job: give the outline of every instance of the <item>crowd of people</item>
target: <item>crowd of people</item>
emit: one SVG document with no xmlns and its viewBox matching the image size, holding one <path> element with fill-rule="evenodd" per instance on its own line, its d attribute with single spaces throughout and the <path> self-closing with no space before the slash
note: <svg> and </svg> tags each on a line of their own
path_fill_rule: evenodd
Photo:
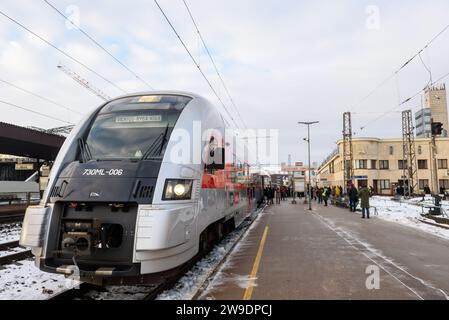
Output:
<svg viewBox="0 0 449 320">
<path fill-rule="evenodd" d="M 322 187 L 324 188 L 317 187 L 313 187 L 311 190 L 311 198 L 316 201 L 320 204 L 324 204 L 324 206 L 328 206 L 328 203 L 329 199 L 335 199 L 341 197 L 343 193 L 343 188 L 340 186 L 335 186 L 333 187 Z"/>
<path fill-rule="evenodd" d="M 350 212 L 355 212 L 360 200 L 360 206 L 362 210 L 362 218 L 370 219 L 370 210 L 369 212 L 370 204 L 369 199 L 374 193 L 373 187 L 361 186 L 358 190 L 352 183 L 348 190 L 346 199 L 344 196 L 344 191 L 342 186 L 336 186 L 314 187 L 311 188 L 311 200 L 323 205 L 323 206 L 327 207 L 329 203 L 334 204 L 338 201 L 342 202 L 347 201 Z M 264 188 L 264 194 L 265 200 L 268 205 L 279 204 L 283 201 L 286 201 L 292 194 L 291 190 L 287 187 L 283 186 L 279 187 L 273 186 Z"/>
<path fill-rule="evenodd" d="M 281 201 L 286 201 L 287 199 L 290 195 L 290 189 L 285 186 L 280 186 L 282 187 L 276 186 L 269 186 L 264 189 L 264 196 L 265 200 L 268 205 L 273 205 L 275 200 L 277 205 L 281 203 Z"/>
<path fill-rule="evenodd" d="M 349 202 L 348 204 L 350 212 L 355 212 L 359 202 L 362 210 L 362 218 L 370 219 L 370 215 L 369 208 L 370 208 L 369 199 L 373 194 L 373 187 L 362 186 L 358 190 L 352 183 L 348 190 L 347 198 Z M 334 205 L 338 200 L 345 202 L 343 187 L 341 186 L 332 186 L 330 187 L 324 187 L 322 188 L 318 187 L 312 188 L 312 199 L 325 206 L 329 206 L 327 205 L 330 198 Z"/>
</svg>

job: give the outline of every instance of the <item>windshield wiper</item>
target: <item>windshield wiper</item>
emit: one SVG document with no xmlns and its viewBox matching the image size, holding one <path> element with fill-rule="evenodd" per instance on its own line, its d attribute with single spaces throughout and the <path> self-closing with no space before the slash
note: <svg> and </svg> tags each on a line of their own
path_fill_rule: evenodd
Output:
<svg viewBox="0 0 449 320">
<path fill-rule="evenodd" d="M 159 151 L 159 155 L 161 155 L 166 142 L 167 142 L 167 136 L 169 127 L 168 123 L 167 126 L 166 126 L 162 141 L 161 146 Z"/>
<path fill-rule="evenodd" d="M 88 162 L 92 157 L 92 155 L 89 147 L 86 141 L 85 141 L 81 138 L 78 139 L 79 150 L 80 148 L 81 161 L 84 162 Z"/>
<path fill-rule="evenodd" d="M 162 132 L 150 146 L 144 154 L 141 159 L 141 160 L 145 160 L 149 158 L 154 157 L 161 154 L 166 141 L 166 139 L 168 132 L 169 125 L 168 123 L 163 134 Z M 159 149 L 159 153 L 156 153 L 158 149 Z"/>
<path fill-rule="evenodd" d="M 151 156 L 153 156 L 154 151 L 157 150 L 157 147 L 160 142 L 161 139 L 163 135 L 162 132 L 153 142 L 147 150 L 143 155 L 141 159 L 142 160 L 144 160 L 150 157 Z"/>
</svg>

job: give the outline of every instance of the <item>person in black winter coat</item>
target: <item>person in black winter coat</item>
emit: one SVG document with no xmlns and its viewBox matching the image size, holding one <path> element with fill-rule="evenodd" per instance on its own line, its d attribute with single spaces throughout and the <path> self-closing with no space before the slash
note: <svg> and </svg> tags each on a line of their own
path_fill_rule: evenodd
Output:
<svg viewBox="0 0 449 320">
<path fill-rule="evenodd" d="M 269 190 L 269 204 L 272 205 L 274 204 L 274 201 L 275 191 L 273 187 L 270 187 Z"/>
<path fill-rule="evenodd" d="M 349 203 L 350 211 L 352 212 L 356 212 L 356 208 L 358 203 L 358 192 L 354 185 L 352 184 L 348 192 L 349 199 Z"/>
<path fill-rule="evenodd" d="M 319 204 L 323 203 L 323 190 L 322 188 L 318 188 L 317 191 L 318 202 Z"/>
</svg>

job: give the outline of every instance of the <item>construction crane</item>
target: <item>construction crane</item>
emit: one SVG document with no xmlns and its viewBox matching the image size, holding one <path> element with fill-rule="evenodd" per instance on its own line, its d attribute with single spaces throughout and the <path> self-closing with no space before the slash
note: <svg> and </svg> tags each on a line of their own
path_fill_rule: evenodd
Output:
<svg viewBox="0 0 449 320">
<path fill-rule="evenodd" d="M 47 129 L 45 129 L 33 126 L 27 126 L 27 128 L 37 131 L 49 134 L 64 136 L 64 137 L 68 136 L 73 129 L 74 127 L 74 125 L 69 125 L 67 126 L 59 127 Z"/>
<path fill-rule="evenodd" d="M 74 127 L 74 125 L 70 125 L 61 127 L 53 128 L 50 129 L 44 131 L 47 133 L 57 135 L 68 136 L 73 129 Z"/>
<path fill-rule="evenodd" d="M 61 64 L 56 67 L 59 69 L 69 76 L 78 83 L 88 90 L 93 93 L 97 96 L 105 101 L 107 101 L 111 100 L 111 98 L 101 90 L 92 85 L 90 82 L 83 78 L 75 72 L 69 69 L 67 66 Z"/>
</svg>

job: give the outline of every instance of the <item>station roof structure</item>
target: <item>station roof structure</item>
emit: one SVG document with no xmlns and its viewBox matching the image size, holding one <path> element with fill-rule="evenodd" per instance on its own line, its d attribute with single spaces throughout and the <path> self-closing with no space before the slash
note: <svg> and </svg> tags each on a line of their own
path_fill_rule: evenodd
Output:
<svg viewBox="0 0 449 320">
<path fill-rule="evenodd" d="M 65 139 L 65 137 L 58 135 L 46 133 L 42 131 L 18 126 L 6 123 L 0 122 L 0 154 L 8 154 L 17 156 L 26 157 L 51 161 L 55 159 Z"/>
</svg>

